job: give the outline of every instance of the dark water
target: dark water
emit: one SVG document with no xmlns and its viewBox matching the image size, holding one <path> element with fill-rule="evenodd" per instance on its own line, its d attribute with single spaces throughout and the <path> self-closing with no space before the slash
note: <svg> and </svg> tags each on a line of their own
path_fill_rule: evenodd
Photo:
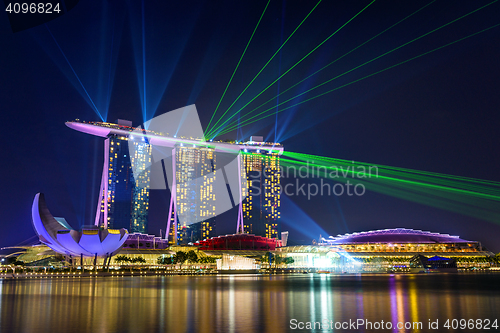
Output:
<svg viewBox="0 0 500 333">
<path fill-rule="evenodd" d="M 500 328 L 478 329 L 478 322 L 474 322 L 473 329 L 460 329 L 460 322 L 455 322 L 457 329 L 443 327 L 447 319 L 479 319 L 500 320 L 500 274 L 370 275 L 348 275 L 334 276 L 319 274 L 286 276 L 261 276 L 255 275 L 194 277 L 188 276 L 150 277 L 120 277 L 72 279 L 0 280 L 0 332 L 243 332 L 247 332 L 324 331 L 317 326 L 316 330 L 298 329 L 300 323 L 328 321 L 328 330 L 338 332 L 500 332 Z M 362 319 L 372 322 L 372 330 L 361 325 L 356 328 L 335 329 L 335 322 L 341 323 Z M 422 329 L 387 329 L 386 321 L 392 324 L 411 322 L 422 322 Z M 428 329 L 429 319 L 433 322 L 439 320 L 437 329 Z M 385 327 L 376 329 L 376 321 L 380 324 L 383 319 Z"/>
</svg>

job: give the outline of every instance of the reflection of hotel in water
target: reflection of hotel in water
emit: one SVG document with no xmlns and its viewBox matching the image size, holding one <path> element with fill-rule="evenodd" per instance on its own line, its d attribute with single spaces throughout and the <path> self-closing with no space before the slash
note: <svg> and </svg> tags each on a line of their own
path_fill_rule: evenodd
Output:
<svg viewBox="0 0 500 333">
<path fill-rule="evenodd" d="M 75 329 L 75 324 L 84 325 L 87 331 L 118 332 L 122 331 L 201 332 L 209 333 L 224 332 L 290 332 L 290 319 L 295 318 L 304 322 L 317 322 L 326 319 L 341 322 L 358 318 L 376 322 L 422 322 L 424 326 L 421 330 L 407 330 L 407 332 L 427 332 L 429 318 L 433 320 L 445 318 L 462 318 L 465 310 L 468 318 L 489 318 L 498 305 L 498 298 L 493 298 L 488 291 L 460 293 L 456 289 L 456 281 L 451 274 L 441 275 L 438 281 L 414 275 L 370 275 L 367 283 L 360 277 L 320 275 L 310 275 L 292 277 L 284 275 L 264 276 L 230 276 L 178 278 L 173 288 L 171 279 L 159 278 L 143 288 L 133 287 L 122 278 L 91 279 L 77 283 L 72 279 L 50 279 L 35 283 L 3 283 L 3 305 L 1 309 L 3 324 L 9 323 L 8 318 L 22 319 L 10 326 L 11 331 L 39 332 L 41 325 L 56 325 L 60 331 L 68 332 Z M 38 295 L 38 297 L 16 297 L 17 306 L 7 306 L 6 301 L 16 295 Z M 98 307 L 87 299 L 97 299 Z M 300 279 L 300 283 L 292 283 L 291 279 Z M 103 309 L 120 309 L 120 311 L 103 311 Z M 62 312 L 67 320 L 59 319 Z M 54 299 L 47 303 L 47 297 Z"/>
</svg>

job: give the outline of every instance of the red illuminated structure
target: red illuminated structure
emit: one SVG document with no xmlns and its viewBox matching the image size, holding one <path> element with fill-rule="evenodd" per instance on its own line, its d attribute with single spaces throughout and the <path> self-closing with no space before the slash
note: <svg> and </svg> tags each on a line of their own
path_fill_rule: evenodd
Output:
<svg viewBox="0 0 500 333">
<path fill-rule="evenodd" d="M 232 235 L 220 236 L 200 241 L 193 245 L 198 246 L 200 250 L 244 250 L 267 251 L 273 251 L 282 246 L 281 240 L 252 235 L 253 234 L 234 234 Z"/>
</svg>

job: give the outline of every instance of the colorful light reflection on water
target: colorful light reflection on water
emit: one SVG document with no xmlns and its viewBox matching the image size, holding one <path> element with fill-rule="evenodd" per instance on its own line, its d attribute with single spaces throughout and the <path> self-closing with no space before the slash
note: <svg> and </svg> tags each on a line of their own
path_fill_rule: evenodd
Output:
<svg viewBox="0 0 500 333">
<path fill-rule="evenodd" d="M 452 319 L 487 318 L 493 319 L 500 314 L 500 275 L 495 274 L 485 275 L 460 274 L 438 275 L 349 275 L 304 274 L 284 276 L 245 275 L 223 276 L 115 277 L 109 278 L 0 280 L 0 332 L 219 332 L 279 332 L 290 331 L 290 320 L 295 318 L 298 322 L 337 321 L 347 321 L 361 318 L 374 322 L 423 322 L 423 329 L 359 330 L 365 332 L 377 331 L 396 332 L 428 332 L 428 321 Z M 332 330 L 340 333 L 354 330 Z M 303 330 L 316 333 L 322 330 Z"/>
</svg>

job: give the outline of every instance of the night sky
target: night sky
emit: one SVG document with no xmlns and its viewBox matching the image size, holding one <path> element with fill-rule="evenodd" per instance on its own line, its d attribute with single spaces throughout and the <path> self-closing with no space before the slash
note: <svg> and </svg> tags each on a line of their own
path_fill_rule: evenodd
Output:
<svg viewBox="0 0 500 333">
<path fill-rule="evenodd" d="M 4 127 L 1 170 L 0 213 L 0 247 L 37 242 L 30 220 L 32 199 L 37 192 L 44 192 L 52 215 L 64 217 L 75 228 L 93 222 L 103 159 L 103 140 L 65 127 L 65 121 L 77 119 L 92 121 L 127 119 L 138 125 L 156 115 L 195 103 L 205 128 L 268 1 L 165 1 L 159 2 L 82 0 L 75 8 L 52 22 L 13 34 L 6 13 L 0 14 L 0 109 Z M 248 139 L 250 135 L 263 135 L 268 141 L 278 140 L 290 151 L 489 180 L 499 182 L 500 74 L 500 25 L 454 44 L 385 71 L 222 136 L 223 139 Z M 500 225 L 451 212 L 368 191 L 363 197 L 282 198 L 282 230 L 289 230 L 292 242 L 309 244 L 320 236 L 367 230 L 402 227 L 459 235 L 462 239 L 477 240 L 494 252 L 500 251 Z M 295 88 L 282 99 L 289 98 L 357 66 L 491 2 L 487 1 L 387 1 L 377 0 L 262 95 L 261 103 L 294 84 L 427 4 L 424 9 Z M 323 0 L 228 113 L 236 111 L 372 1 L 329 1 Z M 217 120 L 318 2 L 271 0 L 216 115 Z M 295 100 L 299 102 L 500 23 L 500 3 L 494 1 L 490 5 Z M 149 232 L 156 234 L 165 227 L 168 192 L 152 191 Z M 231 211 L 218 218 L 218 233 L 233 233 L 236 227 L 235 212 Z M 241 112 L 246 112 L 261 104 L 256 101 Z M 498 201 L 491 203 L 491 210 L 500 210 Z"/>
</svg>

